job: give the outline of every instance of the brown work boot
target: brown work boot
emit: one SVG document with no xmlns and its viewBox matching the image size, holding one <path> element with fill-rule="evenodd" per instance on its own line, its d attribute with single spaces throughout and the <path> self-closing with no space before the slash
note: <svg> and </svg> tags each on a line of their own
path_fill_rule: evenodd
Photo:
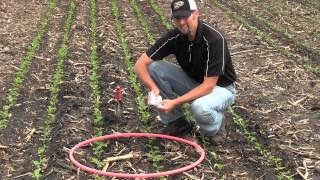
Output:
<svg viewBox="0 0 320 180">
<path fill-rule="evenodd" d="M 218 132 L 217 133 L 217 134 L 211 137 L 210 138 L 210 142 L 214 145 L 220 145 L 224 143 L 227 137 L 227 133 L 226 126 L 227 122 L 225 121 L 227 121 L 225 117 L 225 116 L 224 114 L 222 120 L 221 125 Z"/>
<path fill-rule="evenodd" d="M 182 117 L 170 123 L 163 129 L 161 133 L 164 134 L 174 136 L 181 136 L 185 135 L 185 134 L 190 132 L 192 128 L 191 127 L 190 123 L 183 117 Z"/>
</svg>

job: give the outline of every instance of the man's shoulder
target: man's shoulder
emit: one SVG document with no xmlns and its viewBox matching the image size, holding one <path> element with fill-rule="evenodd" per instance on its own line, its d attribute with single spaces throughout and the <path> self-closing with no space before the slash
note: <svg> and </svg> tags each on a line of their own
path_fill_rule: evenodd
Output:
<svg viewBox="0 0 320 180">
<path fill-rule="evenodd" d="M 179 37 L 181 33 L 180 32 L 177 28 L 175 28 L 170 30 L 162 37 L 169 38 L 175 38 Z"/>
<path fill-rule="evenodd" d="M 203 37 L 206 38 L 207 41 L 212 42 L 217 42 L 215 41 L 223 40 L 225 38 L 223 33 L 219 28 L 215 27 L 212 26 L 204 22 L 202 22 L 202 23 Z"/>
</svg>

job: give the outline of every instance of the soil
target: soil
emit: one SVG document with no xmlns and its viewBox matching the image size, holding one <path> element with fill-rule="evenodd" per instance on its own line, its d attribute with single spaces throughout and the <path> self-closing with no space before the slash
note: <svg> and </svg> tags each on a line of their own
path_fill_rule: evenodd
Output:
<svg viewBox="0 0 320 180">
<path fill-rule="evenodd" d="M 249 121 L 248 129 L 255 133 L 260 143 L 275 156 L 283 159 L 282 168 L 292 171 L 294 179 L 320 179 L 320 147 L 320 81 L 318 76 L 298 65 L 294 59 L 290 59 L 271 47 L 258 36 L 251 32 L 214 5 L 211 0 L 200 0 L 197 4 L 201 14 L 200 18 L 213 27 L 218 28 L 225 34 L 238 77 L 237 84 L 237 98 L 234 108 L 241 117 Z M 48 28 L 41 42 L 41 47 L 33 59 L 22 85 L 19 89 L 16 103 L 10 110 L 10 115 L 7 127 L 0 130 L 0 179 L 31 179 L 35 166 L 32 162 L 39 159 L 37 151 L 42 144 L 41 136 L 44 131 L 43 127 L 48 115 L 47 109 L 49 102 L 53 76 L 57 63 L 57 51 L 63 39 L 65 21 L 67 17 L 68 2 L 59 1 L 49 20 Z M 70 163 L 68 151 L 79 142 L 95 137 L 95 132 L 91 82 L 92 67 L 90 60 L 91 51 L 90 2 L 78 0 L 76 12 L 72 24 L 68 55 L 65 60 L 54 125 L 46 154 L 46 162 L 42 169 L 42 179 L 95 179 L 94 175 L 78 169 Z M 112 0 L 97 0 L 97 37 L 101 110 L 104 122 L 104 134 L 111 134 L 127 132 L 146 132 L 139 116 L 136 100 L 137 96 L 130 83 L 130 77 L 112 13 Z M 237 126 L 231 122 L 226 142 L 219 146 L 203 144 L 196 129 L 182 138 L 198 142 L 206 150 L 206 158 L 200 165 L 190 171 L 167 177 L 171 179 L 277 179 L 279 169 L 270 163 L 246 140 L 244 132 Z M 11 0 L 1 0 L 0 5 L 0 21 L 4 24 L 0 28 L 0 107 L 4 106 L 7 93 L 18 69 L 19 63 L 26 55 L 39 26 L 41 19 L 45 18 L 50 1 L 15 2 Z M 105 141 L 107 146 L 102 155 L 103 158 L 126 155 L 132 152 L 139 153 L 138 157 L 109 163 L 108 171 L 127 173 L 151 173 L 155 171 L 148 144 L 159 148 L 161 154 L 164 158 L 160 163 L 164 166 L 162 171 L 167 171 L 189 165 L 200 157 L 191 147 L 170 140 L 139 138 L 128 138 Z M 319 48 L 319 38 L 312 33 L 300 31 L 282 21 L 280 16 L 288 16 L 319 33 L 317 29 L 320 23 L 315 20 L 306 20 L 306 16 L 316 19 L 319 17 L 318 2 L 295 1 L 290 3 L 275 1 L 240 1 L 243 6 L 251 9 L 285 28 L 289 28 L 297 37 L 311 43 L 313 47 Z M 150 46 L 149 42 L 136 14 L 127 0 L 118 0 L 125 37 L 130 50 L 132 64 Z M 144 16 L 152 35 L 156 39 L 167 31 L 147 0 L 138 0 L 137 4 Z M 90 160 L 93 155 L 93 144 L 80 149 L 75 156 L 81 163 L 91 167 L 96 167 Z M 121 117 L 115 115 L 115 90 L 118 84 L 123 90 L 123 112 Z M 159 122 L 155 109 L 150 109 L 150 124 L 151 132 L 159 132 L 163 125 Z M 161 8 L 170 20 L 170 0 L 157 0 Z M 274 12 L 264 10 L 267 4 L 277 7 Z M 240 15 L 246 17 L 229 3 L 224 4 Z M 282 45 L 289 42 L 282 37 L 274 35 Z M 319 66 L 319 59 L 310 58 L 315 66 Z M 232 115 L 227 113 L 227 120 L 232 122 Z M 297 55 L 306 56 L 298 51 L 294 51 Z M 256 23 L 257 26 L 266 26 L 261 23 Z M 146 96 L 147 90 L 141 86 Z M 216 158 L 209 154 L 215 152 Z M 297 8 L 291 12 L 292 6 Z M 268 31 L 271 35 L 277 33 Z M 220 170 L 219 165 L 224 165 Z"/>
</svg>

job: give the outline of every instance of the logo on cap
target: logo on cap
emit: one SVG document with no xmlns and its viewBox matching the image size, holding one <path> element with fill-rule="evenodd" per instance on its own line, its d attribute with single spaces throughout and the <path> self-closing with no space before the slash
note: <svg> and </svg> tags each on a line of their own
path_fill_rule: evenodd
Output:
<svg viewBox="0 0 320 180">
<path fill-rule="evenodd" d="M 184 2 L 182 1 L 178 1 L 174 3 L 174 10 L 176 10 L 183 6 L 184 4 Z"/>
</svg>

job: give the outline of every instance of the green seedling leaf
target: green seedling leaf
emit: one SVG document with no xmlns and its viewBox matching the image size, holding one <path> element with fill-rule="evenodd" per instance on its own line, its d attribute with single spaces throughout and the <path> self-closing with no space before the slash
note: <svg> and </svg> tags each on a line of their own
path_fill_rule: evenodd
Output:
<svg viewBox="0 0 320 180">
<path fill-rule="evenodd" d="M 224 164 L 220 164 L 216 163 L 216 165 L 215 163 L 213 168 L 219 171 L 223 169 L 224 168 Z"/>
</svg>

